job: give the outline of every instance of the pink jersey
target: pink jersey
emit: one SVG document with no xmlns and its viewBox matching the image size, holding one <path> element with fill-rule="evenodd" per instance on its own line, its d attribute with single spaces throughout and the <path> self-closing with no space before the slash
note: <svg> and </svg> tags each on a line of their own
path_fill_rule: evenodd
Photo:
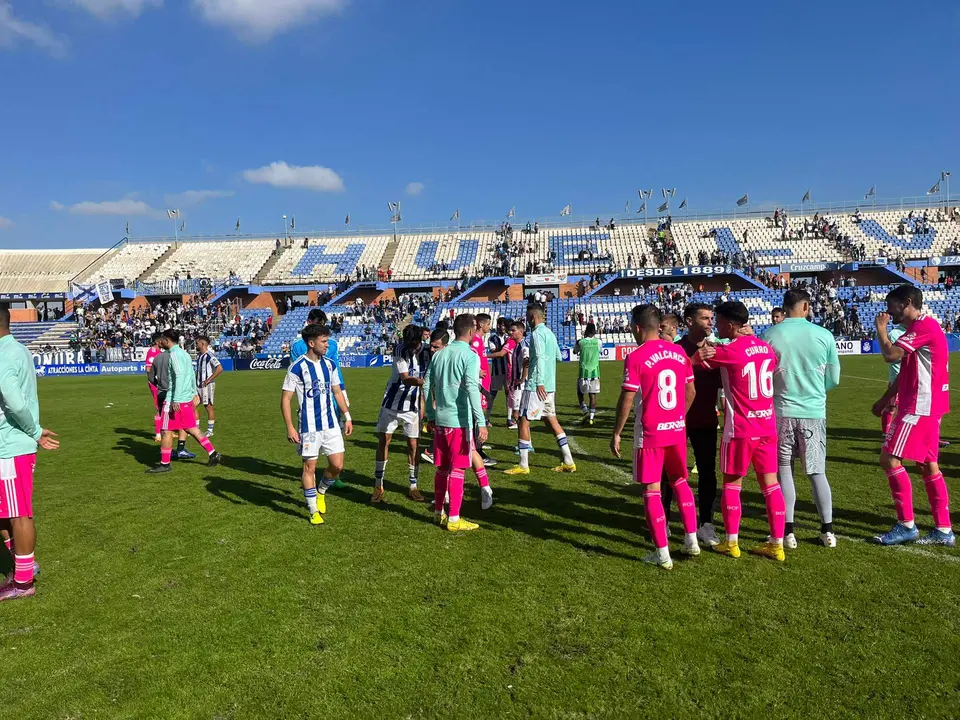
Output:
<svg viewBox="0 0 960 720">
<path fill-rule="evenodd" d="M 635 392 L 634 407 L 635 421 L 634 448 L 653 448 L 685 443 L 686 384 L 694 381 L 693 368 L 685 353 L 673 343 L 658 339 L 645 342 L 626 358 L 622 389 Z"/>
<path fill-rule="evenodd" d="M 702 365 L 708 369 L 719 368 L 724 391 L 725 415 L 723 440 L 777 436 L 777 431 L 773 400 L 773 374 L 777 366 L 777 359 L 772 347 L 755 336 L 741 336 L 728 344 L 715 346 L 716 355 Z"/>
<path fill-rule="evenodd" d="M 162 350 L 152 345 L 146 352 L 145 361 L 145 368 L 148 374 L 152 367 L 154 359 L 160 354 L 162 353 Z"/>
<path fill-rule="evenodd" d="M 486 347 L 482 338 L 479 334 L 474 336 L 470 342 L 470 347 L 472 351 L 478 355 L 480 363 L 480 370 L 485 373 L 481 379 L 481 385 L 485 390 L 489 390 L 491 381 L 489 363 L 486 353 Z"/>
<path fill-rule="evenodd" d="M 898 410 L 901 414 L 940 417 L 949 413 L 948 347 L 945 335 L 938 322 L 930 316 L 921 315 L 896 342 L 895 346 L 902 348 L 905 354 L 902 360 L 898 384 Z"/>
<path fill-rule="evenodd" d="M 513 357 L 516 347 L 516 343 L 513 339 L 508 337 L 501 348 L 507 351 L 507 354 L 503 358 L 506 370 L 506 378 L 511 379 L 513 370 L 512 369 Z"/>
</svg>

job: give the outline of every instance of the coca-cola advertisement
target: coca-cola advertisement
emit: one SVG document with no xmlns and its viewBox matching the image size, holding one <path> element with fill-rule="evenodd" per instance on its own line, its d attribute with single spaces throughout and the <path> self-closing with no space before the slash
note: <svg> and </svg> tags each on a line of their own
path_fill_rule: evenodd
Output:
<svg viewBox="0 0 960 720">
<path fill-rule="evenodd" d="M 259 371 L 270 370 L 282 370 L 288 368 L 290 364 L 290 357 L 259 357 L 257 358 L 237 358 L 234 362 L 234 370 L 255 370 Z"/>
</svg>

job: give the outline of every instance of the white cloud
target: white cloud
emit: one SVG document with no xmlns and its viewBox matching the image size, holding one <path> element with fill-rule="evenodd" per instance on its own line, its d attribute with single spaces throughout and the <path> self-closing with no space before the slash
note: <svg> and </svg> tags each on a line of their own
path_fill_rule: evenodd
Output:
<svg viewBox="0 0 960 720">
<path fill-rule="evenodd" d="M 320 166 L 293 166 L 281 161 L 256 169 L 249 169 L 243 172 L 243 176 L 246 181 L 253 184 L 268 184 L 276 187 L 291 188 L 302 188 L 322 192 L 338 192 L 344 189 L 343 181 L 336 172 L 328 168 Z"/>
<path fill-rule="evenodd" d="M 421 195 L 421 194 L 425 188 L 424 184 L 420 182 L 410 182 L 406 187 L 405 191 L 407 195 L 415 197 Z"/>
<path fill-rule="evenodd" d="M 50 205 L 51 209 L 58 211 L 65 210 L 73 214 L 97 216 L 131 216 L 156 214 L 157 212 L 145 202 L 128 197 L 121 200 L 96 202 L 88 201 L 81 202 L 68 207 L 53 200 Z"/>
<path fill-rule="evenodd" d="M 46 27 L 14 17 L 11 5 L 0 0 L 0 48 L 12 49 L 21 41 L 29 42 L 54 57 L 63 57 L 67 51 L 67 42 L 62 36 L 58 36 Z"/>
<path fill-rule="evenodd" d="M 348 0 L 192 0 L 193 7 L 210 23 L 225 26 L 243 39 L 252 42 L 264 42 L 296 25 L 338 12 L 347 4 Z"/>
<path fill-rule="evenodd" d="M 102 20 L 110 19 L 118 15 L 124 14 L 135 19 L 145 10 L 151 7 L 161 7 L 164 0 L 69 0 L 75 5 Z"/>
<path fill-rule="evenodd" d="M 0 216 L 0 230 L 4 230 L 13 227 L 15 223 L 7 217 Z"/>
<path fill-rule="evenodd" d="M 188 206 L 201 204 L 207 200 L 231 197 L 235 195 L 235 191 L 225 190 L 189 190 L 178 194 L 165 196 L 165 203 L 169 206 L 176 207 L 182 205 Z"/>
</svg>

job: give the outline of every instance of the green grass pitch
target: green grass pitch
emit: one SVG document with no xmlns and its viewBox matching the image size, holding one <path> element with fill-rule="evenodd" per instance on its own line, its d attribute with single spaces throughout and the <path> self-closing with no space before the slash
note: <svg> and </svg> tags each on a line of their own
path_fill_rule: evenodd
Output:
<svg viewBox="0 0 960 720">
<path fill-rule="evenodd" d="M 199 458 L 158 477 L 142 474 L 158 457 L 144 378 L 55 378 L 40 381 L 43 425 L 60 433 L 62 450 L 39 456 L 35 495 L 41 571 L 36 598 L 0 606 L 0 705 L 8 718 L 361 718 L 850 717 L 957 718 L 960 714 L 960 553 L 949 549 L 879 548 L 862 541 L 892 524 L 892 502 L 878 464 L 879 423 L 868 410 L 883 388 L 886 369 L 878 357 L 844 358 L 842 384 L 829 398 L 829 462 L 839 546 L 829 551 L 816 544 L 817 522 L 808 484 L 798 470 L 798 547 L 783 566 L 745 554 L 739 561 L 706 553 L 666 573 L 638 562 L 649 549 L 638 489 L 627 482 L 629 465 L 611 458 L 608 445 L 621 368 L 612 362 L 603 366 L 602 412 L 593 428 L 579 426 L 572 364 L 559 369 L 558 406 L 577 459 L 577 475 L 550 473 L 560 457 L 553 439 L 537 427 L 531 475 L 514 479 L 492 471 L 496 506 L 483 514 L 471 475 L 463 515 L 482 524 L 478 532 L 453 537 L 431 524 L 432 508 L 406 501 L 404 445 L 395 439 L 388 472 L 388 504 L 369 506 L 375 444 L 374 426 L 386 376 L 384 370 L 346 370 L 356 434 L 347 441 L 345 490 L 330 493 L 326 525 L 309 526 L 299 486 L 299 460 L 286 439 L 279 411 L 281 373 L 229 373 L 218 382 L 217 446 L 225 461 L 211 470 Z M 767 534 L 762 499 L 752 478 L 746 485 L 742 544 L 747 550 Z M 509 467 L 516 435 L 502 426 L 502 395 L 496 402 L 492 455 Z M 955 499 L 960 493 L 956 444 L 941 455 Z M 915 471 L 915 499 L 922 530 L 931 525 L 926 497 Z M 957 439 L 958 422 L 950 415 L 943 423 L 944 438 Z M 422 468 L 421 487 L 432 496 L 432 468 Z"/>
</svg>

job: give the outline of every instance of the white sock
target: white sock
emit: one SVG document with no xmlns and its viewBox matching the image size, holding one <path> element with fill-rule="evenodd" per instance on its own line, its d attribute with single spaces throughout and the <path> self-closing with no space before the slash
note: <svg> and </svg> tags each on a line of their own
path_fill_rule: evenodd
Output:
<svg viewBox="0 0 960 720">
<path fill-rule="evenodd" d="M 670 559 L 669 547 L 665 547 L 663 548 L 657 548 L 656 552 L 659 560 L 663 562 Z"/>
<path fill-rule="evenodd" d="M 416 489 L 418 484 L 417 469 L 417 465 L 412 465 L 408 464 L 410 488 L 412 489 Z"/>
<path fill-rule="evenodd" d="M 738 534 L 727 534 L 727 540 L 728 544 L 737 544 L 738 542 Z"/>
<path fill-rule="evenodd" d="M 556 435 L 557 442 L 562 454 L 563 463 L 567 465 L 572 465 L 573 463 L 572 455 L 569 448 L 567 438 L 565 434 Z"/>
<path fill-rule="evenodd" d="M 905 521 L 901 523 L 901 524 L 910 529 L 912 529 L 915 527 L 915 523 L 914 519 L 909 521 Z"/>
<path fill-rule="evenodd" d="M 315 488 L 303 489 L 304 496 L 310 513 L 313 514 L 318 512 L 317 489 Z"/>
<path fill-rule="evenodd" d="M 327 479 L 324 475 L 317 488 L 320 495 L 325 495 L 327 491 L 332 487 L 338 478 L 336 477 Z"/>
<path fill-rule="evenodd" d="M 385 469 L 388 461 L 375 461 L 375 487 L 382 488 L 384 484 Z"/>
<path fill-rule="evenodd" d="M 529 451 L 530 445 L 529 441 L 521 440 L 519 442 L 519 446 L 520 468 L 529 468 Z"/>
<path fill-rule="evenodd" d="M 484 494 L 491 495 L 492 497 L 492 487 L 488 485 L 487 486 L 481 487 L 481 493 Z"/>
<path fill-rule="evenodd" d="M 591 420 L 595 419 L 596 411 L 595 409 L 591 409 L 589 413 L 589 419 Z"/>
<path fill-rule="evenodd" d="M 208 420 L 207 424 L 207 428 L 209 432 L 214 430 L 215 420 Z"/>
<path fill-rule="evenodd" d="M 689 546 L 697 544 L 697 535 L 694 531 L 694 533 L 685 533 L 685 544 Z"/>
<path fill-rule="evenodd" d="M 460 520 L 460 516 L 458 515 L 456 516 L 448 516 L 448 523 L 453 524 L 459 521 Z"/>
<path fill-rule="evenodd" d="M 952 532 L 952 528 L 948 526 L 949 527 L 939 527 L 938 525 L 937 530 L 945 534 L 949 534 Z"/>
</svg>

